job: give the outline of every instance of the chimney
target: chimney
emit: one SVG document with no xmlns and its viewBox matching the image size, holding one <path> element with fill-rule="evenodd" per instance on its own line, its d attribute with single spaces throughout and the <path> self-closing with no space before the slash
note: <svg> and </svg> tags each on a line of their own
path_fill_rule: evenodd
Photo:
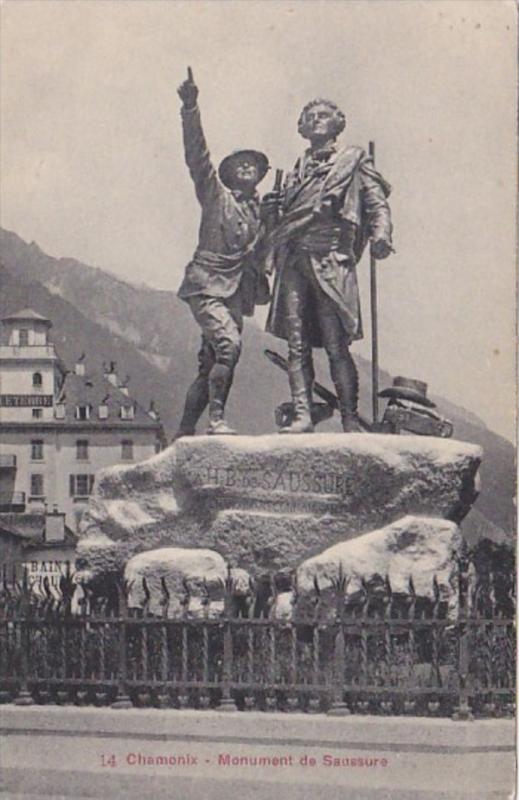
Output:
<svg viewBox="0 0 519 800">
<path fill-rule="evenodd" d="M 129 395 L 129 391 L 128 386 L 130 378 L 128 374 L 123 382 L 118 386 L 120 390 L 124 395 L 128 397 Z"/>
<path fill-rule="evenodd" d="M 148 411 L 149 416 L 156 420 L 160 419 L 159 418 L 159 414 L 155 406 L 155 401 L 151 399 Z"/>
<path fill-rule="evenodd" d="M 57 508 L 57 504 L 54 504 L 52 512 L 45 512 L 45 523 L 44 538 L 45 542 L 62 542 L 65 538 L 65 513 L 60 513 Z"/>
<path fill-rule="evenodd" d="M 76 375 L 79 376 L 84 376 L 85 374 L 85 365 L 84 361 L 85 357 L 85 353 L 83 352 L 76 362 L 74 370 Z"/>
<path fill-rule="evenodd" d="M 108 368 L 104 364 L 104 373 L 105 377 L 113 386 L 118 387 L 118 380 L 116 370 L 116 361 L 111 361 Z"/>
<path fill-rule="evenodd" d="M 99 419 L 108 419 L 108 407 L 109 395 L 106 395 L 101 402 L 98 408 L 98 415 Z"/>
<path fill-rule="evenodd" d="M 66 412 L 66 408 L 65 403 L 66 396 L 63 392 L 56 402 L 55 407 L 54 414 L 55 418 L 60 420 L 65 419 Z"/>
</svg>

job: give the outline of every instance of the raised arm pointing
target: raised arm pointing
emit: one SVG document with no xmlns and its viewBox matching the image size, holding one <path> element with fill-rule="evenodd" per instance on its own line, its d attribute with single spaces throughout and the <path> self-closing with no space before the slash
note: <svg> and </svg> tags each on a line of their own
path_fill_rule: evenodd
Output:
<svg viewBox="0 0 519 800">
<path fill-rule="evenodd" d="M 196 105 L 199 90 L 194 80 L 191 67 L 188 66 L 187 71 L 187 78 L 178 88 L 178 94 L 182 101 L 185 108 L 188 109 L 193 109 Z"/>
<path fill-rule="evenodd" d="M 182 101 L 182 113 L 183 135 L 185 159 L 195 186 L 197 197 L 200 203 L 204 204 L 208 198 L 214 195 L 219 189 L 218 179 L 211 161 L 202 126 L 197 101 L 199 90 L 194 80 L 192 70 L 188 66 L 187 71 L 187 78 L 178 88 L 178 94 Z"/>
</svg>

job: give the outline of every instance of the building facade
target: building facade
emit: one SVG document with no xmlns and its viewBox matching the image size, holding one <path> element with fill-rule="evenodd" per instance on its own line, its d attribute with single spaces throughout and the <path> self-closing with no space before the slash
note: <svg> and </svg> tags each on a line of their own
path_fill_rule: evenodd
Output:
<svg viewBox="0 0 519 800">
<path fill-rule="evenodd" d="M 141 461 L 162 450 L 166 443 L 164 429 L 152 404 L 147 412 L 129 395 L 128 380 L 120 382 L 113 363 L 97 367 L 80 358 L 71 371 L 62 362 L 49 335 L 52 323 L 29 308 L 2 319 L 0 334 L 0 523 L 4 515 L 10 515 L 10 529 L 16 528 L 13 515 L 60 513 L 65 515 L 65 527 L 74 532 L 78 530 L 81 518 L 94 487 L 96 474 L 101 469 L 115 464 Z"/>
</svg>

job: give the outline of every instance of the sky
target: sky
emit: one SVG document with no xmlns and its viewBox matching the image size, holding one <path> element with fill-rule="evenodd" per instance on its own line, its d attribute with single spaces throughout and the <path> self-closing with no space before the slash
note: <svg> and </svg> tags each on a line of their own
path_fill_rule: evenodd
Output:
<svg viewBox="0 0 519 800">
<path fill-rule="evenodd" d="M 196 244 L 199 210 L 183 159 L 177 88 L 190 64 L 200 89 L 199 101 L 208 142 L 215 163 L 236 147 L 254 147 L 266 151 L 274 168 L 289 169 L 306 145 L 296 131 L 301 106 L 316 96 L 332 98 L 348 117 L 343 142 L 364 146 L 375 140 L 377 166 L 392 185 L 395 255 L 378 265 L 380 365 L 393 373 L 425 380 L 430 389 L 477 413 L 490 428 L 511 439 L 514 434 L 515 239 L 516 221 L 516 12 L 513 0 L 238 0 L 167 0 L 4 0 L 0 7 L 1 224 L 55 257 L 73 257 L 130 281 L 175 290 Z M 359 267 L 365 325 L 369 330 L 369 260 L 365 257 Z M 369 358 L 369 334 L 353 351 Z M 271 188 L 273 171 L 260 186 L 262 192 Z"/>
</svg>

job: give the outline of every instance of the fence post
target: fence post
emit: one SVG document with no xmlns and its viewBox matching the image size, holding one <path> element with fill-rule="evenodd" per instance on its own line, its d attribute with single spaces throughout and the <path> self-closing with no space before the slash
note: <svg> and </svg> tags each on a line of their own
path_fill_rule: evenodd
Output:
<svg viewBox="0 0 519 800">
<path fill-rule="evenodd" d="M 231 622 L 232 614 L 234 582 L 231 575 L 231 570 L 229 565 L 224 587 L 223 637 L 223 657 L 222 696 L 218 710 L 228 712 L 237 711 L 235 701 L 231 694 L 233 650 Z"/>
<path fill-rule="evenodd" d="M 333 703 L 327 713 L 330 716 L 348 716 L 351 712 L 344 700 L 345 653 L 346 647 L 344 631 L 345 591 L 349 581 L 343 573 L 342 562 L 340 562 L 338 575 L 337 579 L 331 580 L 335 595 L 335 619 L 337 628 L 337 632 L 335 637 L 334 662 L 332 666 L 333 674 Z"/>
<path fill-rule="evenodd" d="M 458 705 L 454 710 L 452 719 L 458 721 L 473 720 L 469 702 L 469 686 L 470 652 L 470 631 L 468 601 L 469 593 L 469 562 L 465 551 L 458 560 L 458 581 L 459 601 L 458 622 L 459 644 L 458 673 L 459 684 Z"/>
<path fill-rule="evenodd" d="M 118 676 L 117 695 L 115 700 L 110 706 L 115 709 L 125 709 L 132 708 L 132 703 L 127 691 L 127 633 L 128 615 L 127 592 L 129 588 L 126 582 L 118 580 L 117 583 L 118 605 L 119 605 L 117 620 L 118 630 Z"/>
<path fill-rule="evenodd" d="M 409 672 L 409 676 L 408 680 L 409 690 L 404 699 L 403 705 L 405 714 L 413 714 L 416 708 L 416 700 L 413 692 L 418 686 L 415 672 L 416 656 L 415 625 L 416 603 L 416 592 L 412 576 L 410 574 L 408 584 L 408 595 L 407 602 L 406 621 L 409 625 L 407 630 L 408 636 L 407 641 L 407 645 Z"/>
<path fill-rule="evenodd" d="M 30 634 L 29 629 L 30 603 L 30 591 L 27 569 L 24 565 L 23 569 L 21 583 L 19 588 L 20 594 L 20 608 L 21 612 L 20 621 L 20 661 L 21 687 L 17 696 L 14 700 L 14 705 L 25 706 L 35 704 L 28 687 Z M 14 578 L 16 583 L 16 572 Z"/>
</svg>

